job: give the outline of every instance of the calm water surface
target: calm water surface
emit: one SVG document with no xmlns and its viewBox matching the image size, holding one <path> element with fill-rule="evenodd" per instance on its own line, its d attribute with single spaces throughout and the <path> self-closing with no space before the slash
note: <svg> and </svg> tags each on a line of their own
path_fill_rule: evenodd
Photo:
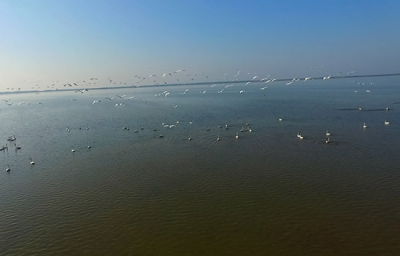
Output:
<svg viewBox="0 0 400 256">
<path fill-rule="evenodd" d="M 261 90 L 265 84 L 200 86 L 185 86 L 89 91 L 84 93 L 64 92 L 0 95 L 1 100 L 8 99 L 13 105 L 0 104 L 2 145 L 8 144 L 8 150 L 0 151 L 0 255 L 286 255 L 396 255 L 400 249 L 400 208 L 398 201 L 400 194 L 400 180 L 398 154 L 400 118 L 399 111 L 400 94 L 396 80 L 374 80 L 375 85 L 360 86 L 350 80 L 297 82 L 290 86 L 278 83 Z M 17 137 L 16 144 L 22 148 L 15 151 L 14 142 L 6 141 L 13 134 Z M 326 129 L 331 132 L 330 143 L 326 145 Z M 296 138 L 296 133 L 302 133 L 304 140 Z M 7 165 L 12 169 L 9 173 L 4 172 Z M 29 165 L 31 157 L 36 165 Z M 369 127 L 362 129 L 364 121 Z M 391 125 L 383 125 L 386 119 Z"/>
</svg>

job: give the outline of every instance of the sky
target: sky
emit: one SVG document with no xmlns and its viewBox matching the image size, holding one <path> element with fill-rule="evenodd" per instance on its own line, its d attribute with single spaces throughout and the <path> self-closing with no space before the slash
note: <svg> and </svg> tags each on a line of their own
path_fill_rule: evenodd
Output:
<svg viewBox="0 0 400 256">
<path fill-rule="evenodd" d="M 321 0 L 317 1 L 265 0 L 169 0 L 0 0 L 0 91 L 15 85 L 23 89 L 31 88 L 32 84 L 69 83 L 95 77 L 102 81 L 123 81 L 129 85 L 137 81 L 137 77 L 148 78 L 142 84 L 152 83 L 148 76 L 155 74 L 154 81 L 161 83 L 163 74 L 182 69 L 187 74 L 198 74 L 216 80 L 231 78 L 240 70 L 242 78 L 247 74 L 280 78 L 315 76 L 322 74 L 332 75 L 354 71 L 361 74 L 400 73 L 400 0 Z M 185 81 L 181 73 L 180 78 Z"/>
</svg>

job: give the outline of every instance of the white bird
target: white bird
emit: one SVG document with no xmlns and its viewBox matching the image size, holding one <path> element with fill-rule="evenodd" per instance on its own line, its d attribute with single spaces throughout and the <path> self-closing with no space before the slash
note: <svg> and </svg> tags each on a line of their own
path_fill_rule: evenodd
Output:
<svg viewBox="0 0 400 256">
<path fill-rule="evenodd" d="M 218 134 L 217 139 L 217 141 L 220 141 L 220 138 Z"/>
<path fill-rule="evenodd" d="M 244 93 L 246 91 L 244 90 L 240 90 L 239 94 L 240 93 Z"/>
<path fill-rule="evenodd" d="M 323 80 L 327 80 L 331 78 L 331 74 L 330 76 L 324 77 L 323 76 Z"/>
<path fill-rule="evenodd" d="M 310 77 L 307 77 L 303 80 L 306 81 L 313 79 Z"/>
<path fill-rule="evenodd" d="M 76 151 L 73 149 L 71 149 L 71 152 L 74 153 Z"/>
<path fill-rule="evenodd" d="M 192 137 L 190 135 L 188 139 L 190 142 L 192 139 Z"/>
<path fill-rule="evenodd" d="M 235 138 L 238 139 L 239 137 L 238 133 L 237 132 Z"/>
<path fill-rule="evenodd" d="M 5 170 L 7 172 L 11 171 L 10 170 L 10 168 L 8 164 Z"/>
<path fill-rule="evenodd" d="M 297 137 L 300 138 L 301 136 L 301 134 L 299 133 L 297 133 Z"/>
<path fill-rule="evenodd" d="M 277 119 L 280 121 L 282 121 L 282 118 Z"/>
<path fill-rule="evenodd" d="M 305 138 L 300 134 L 299 139 L 302 140 Z"/>
<path fill-rule="evenodd" d="M 34 165 L 35 163 L 31 157 L 30 160 L 30 165 Z"/>
<path fill-rule="evenodd" d="M 164 136 L 163 132 L 162 134 L 159 135 L 159 138 L 163 138 Z"/>
<path fill-rule="evenodd" d="M 330 139 L 329 136 L 325 142 L 327 144 L 331 143 L 330 142 Z"/>
<path fill-rule="evenodd" d="M 364 130 L 366 127 L 367 129 L 367 126 L 365 122 L 363 125 Z"/>
<path fill-rule="evenodd" d="M 326 134 L 326 136 L 330 136 L 331 135 L 329 131 L 327 129 Z"/>
<path fill-rule="evenodd" d="M 259 89 L 264 90 L 269 87 L 267 86 L 266 86 Z"/>
<path fill-rule="evenodd" d="M 385 119 L 384 123 L 385 125 L 389 125 L 389 121 L 386 121 Z"/>
</svg>

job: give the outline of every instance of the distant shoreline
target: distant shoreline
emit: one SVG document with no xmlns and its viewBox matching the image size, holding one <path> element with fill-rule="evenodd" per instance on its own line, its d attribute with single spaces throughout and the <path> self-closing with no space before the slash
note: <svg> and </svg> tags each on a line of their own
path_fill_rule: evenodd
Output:
<svg viewBox="0 0 400 256">
<path fill-rule="evenodd" d="M 110 86 L 90 88 L 82 88 L 89 90 L 99 90 L 120 89 L 124 89 L 133 88 L 137 89 L 142 88 L 161 87 L 172 86 L 185 86 L 198 85 L 221 84 L 229 84 L 246 83 L 250 82 L 252 83 L 261 82 L 265 82 L 265 80 L 258 79 L 256 80 L 249 80 L 227 81 L 201 82 L 182 83 L 166 84 L 154 84 L 144 85 L 136 86 L 138 85 L 124 86 L 116 86 L 110 87 Z M 334 76 L 331 76 L 326 80 L 333 79 L 363 78 L 374 77 L 381 77 L 400 76 L 400 73 L 394 73 L 390 74 L 383 74 L 361 75 Z M 80 89 L 65 89 L 43 90 L 17 91 L 10 91 L 0 92 L 0 95 L 8 94 L 31 93 L 36 93 L 59 92 L 76 91 Z M 273 83 L 274 82 L 282 82 L 293 81 L 294 79 L 298 79 L 299 81 L 303 81 L 307 78 L 279 78 L 281 79 L 274 79 Z M 322 76 L 320 77 L 310 77 L 309 81 L 310 80 L 325 80 L 326 77 Z"/>
</svg>

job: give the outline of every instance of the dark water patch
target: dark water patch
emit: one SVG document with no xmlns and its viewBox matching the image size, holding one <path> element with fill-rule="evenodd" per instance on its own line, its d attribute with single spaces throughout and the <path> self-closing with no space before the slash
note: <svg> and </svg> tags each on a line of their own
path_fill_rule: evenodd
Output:
<svg viewBox="0 0 400 256">
<path fill-rule="evenodd" d="M 383 108 L 381 109 L 382 108 L 377 109 L 373 109 L 357 108 L 340 108 L 342 109 L 338 109 L 336 110 L 345 111 L 356 111 L 354 110 L 359 111 L 389 111 L 389 110 L 391 111 L 392 109 Z"/>
<path fill-rule="evenodd" d="M 356 110 L 359 111 L 363 109 L 357 108 L 342 108 L 337 110 L 344 111 L 352 111 Z"/>
<path fill-rule="evenodd" d="M 363 111 L 389 111 L 389 109 L 384 108 L 382 109 L 363 109 Z"/>
</svg>

